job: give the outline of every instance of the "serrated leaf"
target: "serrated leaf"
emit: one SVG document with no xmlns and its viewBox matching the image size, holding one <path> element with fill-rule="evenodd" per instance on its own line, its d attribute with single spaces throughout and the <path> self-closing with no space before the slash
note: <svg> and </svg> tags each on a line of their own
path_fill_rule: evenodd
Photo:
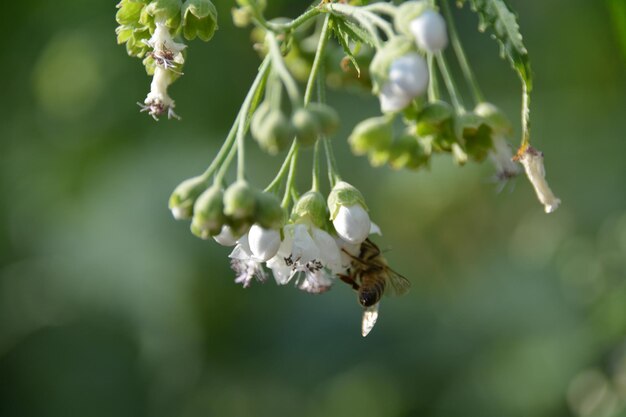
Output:
<svg viewBox="0 0 626 417">
<path fill-rule="evenodd" d="M 349 44 L 350 40 L 350 36 L 345 28 L 345 24 L 340 20 L 333 18 L 333 22 L 331 27 L 334 34 L 346 55 L 352 63 L 356 70 L 359 77 L 361 73 L 360 68 L 354 54 L 350 48 Z"/>
<path fill-rule="evenodd" d="M 483 31 L 488 30 L 492 30 L 492 37 L 497 40 L 500 45 L 501 56 L 509 61 L 514 69 L 518 72 L 528 91 L 532 89 L 532 76 L 528 54 L 523 42 L 516 16 L 515 14 L 504 0 L 458 0 L 458 4 L 462 5 L 469 1 L 472 10 L 478 14 L 479 20 L 479 30 Z"/>
</svg>

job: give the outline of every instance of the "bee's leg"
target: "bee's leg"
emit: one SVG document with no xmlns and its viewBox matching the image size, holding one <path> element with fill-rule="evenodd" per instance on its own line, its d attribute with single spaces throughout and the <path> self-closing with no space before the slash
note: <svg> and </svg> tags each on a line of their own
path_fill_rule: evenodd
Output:
<svg viewBox="0 0 626 417">
<path fill-rule="evenodd" d="M 358 291 L 360 287 L 359 286 L 353 278 L 348 275 L 342 274 L 338 274 L 338 277 L 344 282 L 351 286 L 354 290 Z"/>
<path fill-rule="evenodd" d="M 365 259 L 368 261 L 372 260 L 376 258 L 381 255 L 381 251 L 379 247 L 375 244 L 368 238 L 366 241 L 370 244 L 371 250 L 371 254 Z"/>
</svg>

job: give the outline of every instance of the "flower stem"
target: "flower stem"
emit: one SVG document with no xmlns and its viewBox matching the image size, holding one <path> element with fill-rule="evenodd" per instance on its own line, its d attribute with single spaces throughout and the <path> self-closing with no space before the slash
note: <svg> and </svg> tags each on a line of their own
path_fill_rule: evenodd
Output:
<svg viewBox="0 0 626 417">
<path fill-rule="evenodd" d="M 320 147 L 320 140 L 317 140 L 314 146 L 313 160 L 312 177 L 312 184 L 311 191 L 320 191 L 319 177 L 320 171 L 320 163 L 319 159 Z"/>
<path fill-rule="evenodd" d="M 289 205 L 289 199 L 292 194 L 292 190 L 294 186 L 295 179 L 295 175 L 299 153 L 299 145 L 297 141 L 294 141 L 293 150 L 293 154 L 290 159 L 289 171 L 288 174 L 285 192 L 282 200 L 281 205 L 283 208 L 287 209 Z"/>
<path fill-rule="evenodd" d="M 269 44 L 269 57 L 271 57 L 273 67 L 277 72 L 283 83 L 293 105 L 295 106 L 299 106 L 301 102 L 301 97 L 296 82 L 286 67 L 278 42 L 274 33 L 268 31 L 266 38 Z"/>
<path fill-rule="evenodd" d="M 238 180 L 245 180 L 245 137 L 250 121 L 251 115 L 250 115 L 254 100 L 260 98 L 259 90 L 263 84 L 269 72 L 270 65 L 270 61 L 269 57 L 266 57 L 259 68 L 258 73 L 241 107 L 239 117 L 239 123 L 237 133 L 237 152 L 238 156 L 237 175 Z"/>
<path fill-rule="evenodd" d="M 456 110 L 460 113 L 464 113 L 465 111 L 462 103 L 456 86 L 450 72 L 445 58 L 441 52 L 437 52 L 436 57 L 438 66 L 441 72 L 452 102 Z"/>
<path fill-rule="evenodd" d="M 439 82 L 436 71 L 436 67 L 435 58 L 432 54 L 428 54 L 427 58 L 429 74 L 430 76 L 430 80 L 428 88 L 428 98 L 430 102 L 440 99 Z"/>
<path fill-rule="evenodd" d="M 304 105 L 306 106 L 311 100 L 314 85 L 321 67 L 324 55 L 329 38 L 329 31 L 330 15 L 327 15 L 324 20 L 320 35 L 316 52 L 305 90 L 304 99 Z"/>
<path fill-rule="evenodd" d="M 240 118 L 240 114 L 239 112 L 225 140 L 217 154 L 214 159 L 209 166 L 202 175 L 202 176 L 207 183 L 210 177 L 223 163 L 225 157 L 231 148 L 235 139 L 238 125 Z"/>
<path fill-rule="evenodd" d="M 296 29 L 298 27 L 312 18 L 320 14 L 322 11 L 319 7 L 314 7 L 309 9 L 304 13 L 298 17 L 294 19 L 289 22 L 280 24 L 271 22 L 266 22 L 268 28 L 275 32 L 283 32 Z"/>
<path fill-rule="evenodd" d="M 527 83 L 523 80 L 522 84 L 523 88 L 522 101 L 522 142 L 520 147 L 520 151 L 524 151 L 530 144 L 530 89 Z"/>
<path fill-rule="evenodd" d="M 470 65 L 459 38 L 451 11 L 447 0 L 441 0 L 440 3 L 441 3 L 444 15 L 448 24 L 448 30 L 450 35 L 451 43 L 457 57 L 459 64 L 469 86 L 475 102 L 477 104 L 484 102 L 484 96 L 479 86 L 475 75 Z"/>
<path fill-rule="evenodd" d="M 274 192 L 279 188 L 281 183 L 289 169 L 291 160 L 296 150 L 296 141 L 294 140 L 277 174 L 270 184 L 266 187 L 264 191 L 269 192 Z"/>
</svg>

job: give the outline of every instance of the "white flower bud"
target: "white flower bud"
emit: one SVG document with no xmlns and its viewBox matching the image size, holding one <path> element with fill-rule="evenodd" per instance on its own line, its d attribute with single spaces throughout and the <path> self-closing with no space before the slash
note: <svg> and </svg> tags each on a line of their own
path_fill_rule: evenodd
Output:
<svg viewBox="0 0 626 417">
<path fill-rule="evenodd" d="M 557 209 L 561 202 L 561 200 L 554 195 L 545 179 L 545 170 L 543 160 L 543 153 L 529 146 L 521 156 L 520 161 L 524 167 L 526 174 L 533 186 L 539 200 L 544 205 L 545 213 L 552 213 Z"/>
<path fill-rule="evenodd" d="M 433 10 L 426 10 L 411 22 L 409 27 L 411 32 L 415 38 L 418 47 L 430 53 L 434 53 L 440 51 L 446 47 L 448 42 L 448 38 L 446 28 L 446 23 L 443 17 L 437 12 Z"/>
<path fill-rule="evenodd" d="M 353 244 L 357 244 L 363 242 L 368 236 L 370 231 L 371 223 L 368 213 L 361 204 L 356 204 L 349 206 L 341 206 L 338 211 L 336 216 L 333 221 L 333 224 L 338 235 L 347 242 Z"/>
<path fill-rule="evenodd" d="M 411 96 L 398 89 L 397 85 L 391 82 L 387 82 L 382 88 L 379 97 L 381 109 L 381 112 L 386 113 L 393 113 L 398 112 L 407 107 L 412 100 Z"/>
<path fill-rule="evenodd" d="M 275 256 L 281 244 L 280 234 L 278 230 L 270 229 L 266 229 L 256 224 L 250 228 L 248 235 L 248 242 L 251 253 L 255 259 L 261 262 L 265 262 Z"/>
<path fill-rule="evenodd" d="M 389 71 L 389 81 L 395 84 L 408 95 L 415 97 L 424 94 L 428 88 L 429 78 L 429 73 L 427 64 L 423 57 L 416 53 L 409 53 L 394 60 L 391 65 Z"/>
<path fill-rule="evenodd" d="M 391 113 L 400 111 L 407 107 L 414 98 L 425 93 L 427 89 L 429 81 L 429 74 L 426 61 L 417 53 L 408 53 L 393 60 L 389 68 L 388 80 L 382 87 L 379 96 L 382 113 Z"/>
<path fill-rule="evenodd" d="M 233 235 L 232 229 L 228 225 L 223 225 L 221 231 L 221 232 L 212 238 L 219 244 L 223 246 L 228 246 L 226 247 L 234 246 L 237 242 L 237 237 Z"/>
</svg>

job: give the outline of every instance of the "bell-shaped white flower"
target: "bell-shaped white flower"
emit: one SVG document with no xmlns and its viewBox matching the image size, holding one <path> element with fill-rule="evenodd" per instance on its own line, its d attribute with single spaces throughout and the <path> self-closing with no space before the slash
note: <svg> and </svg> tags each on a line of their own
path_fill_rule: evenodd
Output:
<svg viewBox="0 0 626 417">
<path fill-rule="evenodd" d="M 388 80 L 382 87 L 379 94 L 381 109 L 382 113 L 388 113 L 401 111 L 409 105 L 413 99 L 425 93 L 428 87 L 429 79 L 429 74 L 426 61 L 418 53 L 409 53 L 395 59 L 389 67 Z"/>
<path fill-rule="evenodd" d="M 264 262 L 275 256 L 281 244 L 280 234 L 278 230 L 264 228 L 259 225 L 255 224 L 250 229 L 248 233 L 248 242 L 250 250 L 254 258 L 259 261 Z"/>
<path fill-rule="evenodd" d="M 158 117 L 166 113 L 169 119 L 174 118 L 179 119 L 179 116 L 174 112 L 175 104 L 174 100 L 169 96 L 167 90 L 173 80 L 169 71 L 161 67 L 157 66 L 155 69 L 149 92 L 143 104 L 140 104 L 142 112 L 146 111 L 157 121 Z"/>
<path fill-rule="evenodd" d="M 409 53 L 394 60 L 391 65 L 389 71 L 389 81 L 394 84 L 400 89 L 409 95 L 415 97 L 423 94 L 427 91 L 429 80 L 429 73 L 427 63 L 423 57 L 416 53 Z"/>
<path fill-rule="evenodd" d="M 430 53 L 435 53 L 441 51 L 447 46 L 448 42 L 446 23 L 443 17 L 437 12 L 433 10 L 427 10 L 422 13 L 410 23 L 409 28 L 415 39 L 417 46 L 421 49 Z"/>
<path fill-rule="evenodd" d="M 341 206 L 338 211 L 336 216 L 333 221 L 333 224 L 338 235 L 347 242 L 353 244 L 359 244 L 365 240 L 370 233 L 371 223 L 370 217 L 365 209 L 362 205 L 358 203 L 350 206 Z"/>
<path fill-rule="evenodd" d="M 223 225 L 221 230 L 219 234 L 213 236 L 213 239 L 219 244 L 223 246 L 228 246 L 226 247 L 234 246 L 237 242 L 237 237 L 233 233 L 232 229 L 227 225 Z"/>
<path fill-rule="evenodd" d="M 545 173 L 543 153 L 532 147 L 528 146 L 519 159 L 524 167 L 526 174 L 534 188 L 539 200 L 543 205 L 546 213 L 552 213 L 557 209 L 561 202 L 561 200 L 554 195 L 545 178 Z"/>
<path fill-rule="evenodd" d="M 265 264 L 271 269 L 278 285 L 284 285 L 295 279 L 296 286 L 301 290 L 312 293 L 320 293 L 329 289 L 333 282 L 332 274 L 342 272 L 340 252 L 333 238 L 326 232 L 314 226 L 302 223 L 284 226 L 284 238 L 276 255 Z"/>
<path fill-rule="evenodd" d="M 344 271 L 350 268 L 352 262 L 354 258 L 359 256 L 361 245 L 361 243 L 350 243 L 338 236 L 335 237 L 335 242 L 337 246 L 340 250 L 341 262 L 341 270 Z M 375 234 L 382 235 L 381 229 L 378 225 L 371 221 L 370 231 L 369 232 L 370 235 Z"/>
<path fill-rule="evenodd" d="M 237 242 L 237 244 L 229 256 L 231 259 L 231 267 L 236 274 L 235 283 L 242 284 L 244 288 L 249 287 L 253 279 L 257 279 L 260 282 L 264 282 L 267 278 L 261 262 L 253 256 L 248 243 L 248 236 L 244 234 Z"/>
</svg>

